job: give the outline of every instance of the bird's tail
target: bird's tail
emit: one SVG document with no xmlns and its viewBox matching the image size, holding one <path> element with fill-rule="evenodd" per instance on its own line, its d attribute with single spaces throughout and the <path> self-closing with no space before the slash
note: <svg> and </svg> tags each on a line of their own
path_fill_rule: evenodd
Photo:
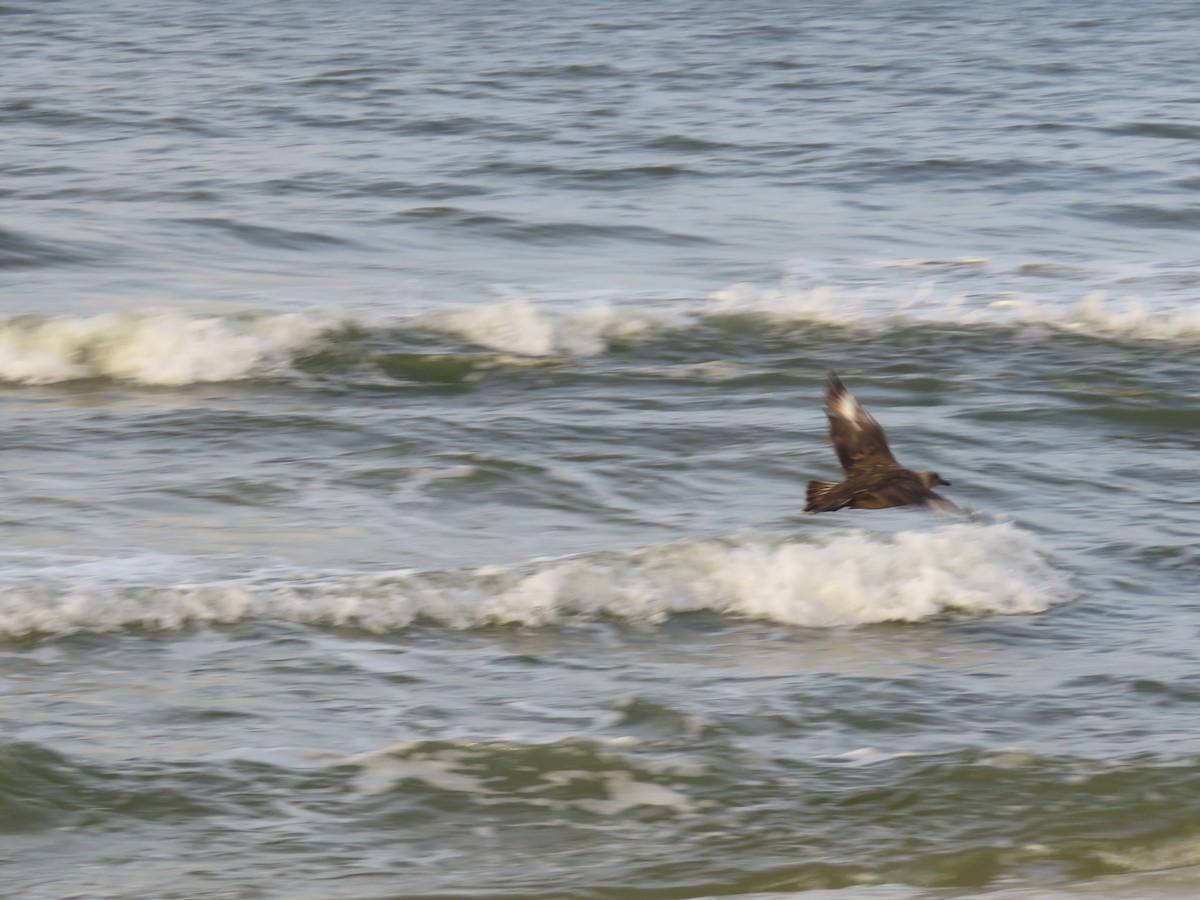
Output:
<svg viewBox="0 0 1200 900">
<path fill-rule="evenodd" d="M 823 481 L 808 481 L 806 495 L 806 512 L 817 512 L 828 511 L 834 507 L 827 502 L 828 495 L 839 486 L 837 482 Z"/>
</svg>

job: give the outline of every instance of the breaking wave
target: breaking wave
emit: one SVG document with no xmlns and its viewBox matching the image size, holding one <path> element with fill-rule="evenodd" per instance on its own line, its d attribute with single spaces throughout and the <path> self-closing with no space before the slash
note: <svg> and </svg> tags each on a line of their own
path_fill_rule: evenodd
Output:
<svg viewBox="0 0 1200 900">
<path fill-rule="evenodd" d="M 596 304 L 581 310 L 563 309 L 522 298 L 462 308 L 421 318 L 421 324 L 481 347 L 526 356 L 588 357 L 604 354 L 615 344 L 651 339 L 664 334 L 722 326 L 735 321 L 750 321 L 771 329 L 810 325 L 873 329 L 922 324 L 949 329 L 988 327 L 1012 328 L 1031 327 L 1129 340 L 1188 340 L 1200 338 L 1200 302 L 1158 308 L 1139 296 L 1112 301 L 1105 290 L 1091 290 L 1077 300 L 1067 301 L 1004 291 L 981 295 L 955 294 L 939 298 L 931 283 L 921 283 L 907 293 L 820 285 L 808 287 L 787 279 L 780 286 L 765 288 L 751 284 L 736 284 L 700 300 L 676 300 L 667 304 Z"/>
<path fill-rule="evenodd" d="M 1031 535 L 1010 524 L 958 523 L 930 531 L 885 535 L 856 531 L 836 532 L 816 540 L 755 534 L 720 540 L 687 540 L 630 551 L 611 551 L 452 571 L 341 572 L 271 567 L 228 578 L 206 574 L 204 560 L 168 557 L 17 562 L 0 569 L 0 634 L 13 636 L 143 628 L 168 630 L 254 619 L 391 632 L 422 620 L 461 629 L 500 625 L 535 627 L 602 616 L 652 624 L 680 614 L 703 612 L 809 627 L 830 627 L 886 622 L 916 622 L 954 611 L 977 615 L 1039 613 L 1068 598 L 1067 584 Z"/>
<path fill-rule="evenodd" d="M 624 298 L 622 302 L 519 297 L 409 315 L 383 322 L 317 312 L 193 316 L 170 311 L 115 313 L 84 317 L 24 316 L 0 320 L 0 381 L 24 384 L 48 384 L 87 379 L 107 379 L 145 385 L 170 386 L 296 375 L 314 358 L 322 375 L 373 368 L 390 376 L 423 380 L 468 380 L 482 370 L 499 366 L 600 357 L 622 347 L 677 335 L 702 334 L 717 340 L 728 331 L 802 336 L 806 327 L 830 327 L 885 332 L 918 324 L 950 332 L 966 329 L 1032 329 L 1123 340 L 1190 342 L 1200 338 L 1200 302 L 1152 302 L 1138 296 L 1110 299 L 1104 290 L 1087 290 L 1073 299 L 1000 290 L 939 295 L 931 283 L 854 288 L 788 279 L 776 287 L 737 284 L 704 298 Z M 430 335 L 444 343 L 431 349 Z"/>
<path fill-rule="evenodd" d="M 315 317 L 297 314 L 191 317 L 175 312 L 109 313 L 90 317 L 22 317 L 0 320 L 0 380 L 29 384 L 45 384 L 93 378 L 105 378 L 149 385 L 171 385 L 240 380 L 287 365 L 294 351 L 314 341 L 329 325 Z"/>
</svg>

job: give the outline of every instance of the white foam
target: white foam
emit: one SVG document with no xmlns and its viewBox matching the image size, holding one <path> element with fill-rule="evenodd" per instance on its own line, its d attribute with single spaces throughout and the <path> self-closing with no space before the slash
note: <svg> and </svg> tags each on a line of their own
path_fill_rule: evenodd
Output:
<svg viewBox="0 0 1200 900">
<path fill-rule="evenodd" d="M 830 325 L 871 328 L 920 323 L 948 326 L 1040 326 L 1098 336 L 1140 340 L 1188 340 L 1200 337 L 1200 303 L 1173 302 L 1159 297 L 1154 302 L 1136 293 L 1112 300 L 1104 289 L 1078 294 L 1037 295 L 1012 289 L 971 295 L 940 290 L 934 281 L 924 281 L 912 288 L 874 286 L 851 289 L 828 284 L 805 288 L 793 279 L 786 279 L 777 287 L 764 288 L 743 283 L 712 294 L 705 309 L 696 310 L 698 318 L 730 316 L 758 317 L 773 323 Z"/>
<path fill-rule="evenodd" d="M 355 340 L 337 333 L 338 325 L 353 324 L 360 330 L 430 331 L 497 352 L 494 365 L 530 365 L 604 355 L 616 344 L 648 340 L 664 334 L 720 326 L 731 319 L 756 320 L 769 327 L 833 326 L 871 331 L 918 323 L 945 326 L 1035 327 L 1135 340 L 1194 340 L 1200 337 L 1200 306 L 1190 295 L 1109 297 L 1104 289 L 1082 290 L 1072 282 L 1057 293 L 1032 294 L 1014 287 L 1021 281 L 1008 272 L 969 294 L 942 287 L 935 282 L 808 283 L 791 276 L 770 287 L 738 283 L 704 298 L 626 298 L 624 302 L 564 297 L 555 302 L 519 297 L 439 311 L 420 312 L 384 322 L 374 315 L 358 321 L 319 312 L 191 316 L 172 311 L 123 312 L 84 317 L 24 316 L 0 320 L 0 380 L 28 384 L 48 384 L 87 378 L 109 378 L 141 384 L 170 386 L 236 380 L 288 372 L 294 355 L 321 340 Z M 719 379 L 737 376 L 728 363 L 682 364 L 668 376 Z M 1153 286 L 1153 278 L 1147 274 L 1138 284 Z"/>
<path fill-rule="evenodd" d="M 868 291 L 849 292 L 830 285 L 819 285 L 806 289 L 793 279 L 786 279 L 777 287 L 762 287 L 749 283 L 739 283 L 712 294 L 705 305 L 696 310 L 700 318 L 717 318 L 735 316 L 763 318 L 773 322 L 848 325 L 870 322 L 879 312 L 878 298 Z"/>
<path fill-rule="evenodd" d="M 500 745 L 476 742 L 427 746 L 410 741 L 340 759 L 332 754 L 324 754 L 324 762 L 357 766 L 359 771 L 353 782 L 355 791 L 365 794 L 387 793 L 406 781 L 419 781 L 437 790 L 497 797 L 509 795 L 495 788 L 487 758 L 498 752 L 508 754 L 522 745 Z M 638 807 L 663 807 L 689 813 L 695 806 L 683 793 L 650 780 L 642 780 L 624 769 L 596 771 L 571 768 L 540 772 L 535 785 L 524 788 L 522 802 L 528 805 L 560 810 L 577 809 L 603 816 L 618 816 Z M 553 795 L 555 787 L 588 783 L 599 796 L 573 796 L 557 798 Z M 653 774 L 655 766 L 644 767 L 639 764 L 639 773 Z"/>
<path fill-rule="evenodd" d="M 915 283 L 878 282 L 859 285 L 803 282 L 799 277 L 786 277 L 777 285 L 734 284 L 703 299 L 677 299 L 669 304 L 636 302 L 591 304 L 581 309 L 570 309 L 522 297 L 415 317 L 416 326 L 437 330 L 481 347 L 527 357 L 593 357 L 606 353 L 613 343 L 649 339 L 668 332 L 684 331 L 732 319 L 757 320 L 770 327 L 815 325 L 875 329 L 921 323 L 945 326 L 1047 327 L 1066 331 L 1137 340 L 1188 340 L 1200 337 L 1200 304 L 1163 297 L 1148 298 L 1133 294 L 1110 300 L 1104 290 L 1079 290 L 1072 283 L 1054 293 L 1031 293 L 1016 286 L 1022 282 L 1008 273 L 992 282 L 974 285 L 970 293 L 943 287 L 928 278 Z M 958 266 L 971 273 L 983 269 L 987 260 L 962 260 Z"/>
<path fill-rule="evenodd" d="M 409 749 L 406 745 L 399 744 L 381 751 L 373 751 L 348 758 L 343 761 L 358 766 L 361 770 L 355 780 L 355 788 L 359 793 L 370 794 L 386 793 L 402 782 L 410 780 L 420 781 L 438 790 L 477 794 L 492 793 L 487 787 L 485 778 L 458 770 L 467 752 L 454 748 L 428 752 L 403 752 Z"/>
<path fill-rule="evenodd" d="M 195 317 L 169 312 L 114 313 L 88 317 L 22 317 L 0 321 L 0 379 L 27 384 L 44 384 L 84 378 L 107 377 L 150 385 L 175 385 L 243 379 L 285 363 L 294 350 L 314 340 L 330 324 L 313 315 L 286 314 L 228 317 L 211 316 Z"/>
<path fill-rule="evenodd" d="M 0 568 L 0 634 L 63 633 L 130 628 L 176 629 L 198 624 L 266 619 L 390 632 L 424 619 L 461 629 L 508 623 L 532 627 L 600 615 L 654 624 L 676 614 L 704 611 L 810 627 L 822 627 L 891 621 L 914 622 L 952 611 L 980 614 L 1038 613 L 1069 597 L 1064 578 L 1050 564 L 1032 536 L 1010 524 L 959 523 L 929 531 L 882 535 L 856 531 L 835 532 L 817 540 L 755 534 L 722 540 L 688 540 L 631 551 L 614 551 L 447 572 L 315 572 L 285 568 L 261 568 L 237 578 L 204 577 L 205 561 L 77 561 Z"/>
<path fill-rule="evenodd" d="M 504 352 L 536 357 L 590 357 L 605 353 L 613 340 L 642 338 L 672 327 L 683 327 L 688 321 L 686 314 L 671 314 L 635 305 L 619 307 L 604 303 L 593 304 L 581 310 L 564 312 L 522 297 L 501 302 L 476 305 L 419 316 L 414 324 L 443 332 L 480 346 Z"/>
<path fill-rule="evenodd" d="M 1105 291 L 1095 291 L 1088 294 L 1077 303 L 1063 310 L 1040 308 L 1031 304 L 1018 306 L 1020 319 L 1026 323 L 1047 325 L 1064 330 L 1111 337 L 1158 340 L 1187 339 L 1200 337 L 1200 303 L 1159 310 L 1152 308 L 1143 297 L 1135 295 L 1120 301 L 1111 301 Z"/>
<path fill-rule="evenodd" d="M 646 806 L 669 807 L 681 812 L 690 812 L 694 805 L 684 794 L 661 785 L 636 780 L 626 771 L 613 771 L 604 773 L 580 773 L 587 778 L 599 782 L 606 795 L 604 799 L 578 799 L 573 802 L 580 808 L 598 815 L 620 815 L 634 808 Z"/>
</svg>

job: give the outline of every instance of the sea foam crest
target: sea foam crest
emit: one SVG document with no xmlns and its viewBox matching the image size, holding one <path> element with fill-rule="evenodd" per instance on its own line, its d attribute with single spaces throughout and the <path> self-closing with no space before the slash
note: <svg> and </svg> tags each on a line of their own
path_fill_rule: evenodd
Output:
<svg viewBox="0 0 1200 900">
<path fill-rule="evenodd" d="M 1038 296 L 1011 291 L 982 300 L 957 293 L 939 292 L 935 283 L 927 280 L 908 293 L 872 288 L 849 290 L 830 284 L 806 288 L 787 278 L 778 287 L 762 288 L 752 284 L 738 284 L 713 294 L 697 315 L 708 319 L 734 315 L 759 318 L 776 323 L 814 324 L 869 328 L 884 325 L 920 323 L 948 326 L 1038 326 L 1099 336 L 1144 340 L 1185 340 L 1200 337 L 1200 304 L 1174 303 L 1152 303 L 1136 294 L 1116 300 L 1103 290 L 1090 291 L 1078 299 L 1055 296 Z"/>
<path fill-rule="evenodd" d="M 1119 303 L 1111 302 L 1106 291 L 1095 291 L 1088 294 L 1077 303 L 1064 310 L 1040 308 L 1029 304 L 1018 308 L 1021 321 L 1031 324 L 1043 324 L 1066 330 L 1106 336 L 1156 340 L 1188 339 L 1200 337 L 1200 304 L 1155 310 L 1141 297 L 1130 297 Z"/>
<path fill-rule="evenodd" d="M 176 385 L 243 379 L 284 363 L 296 349 L 314 340 L 329 325 L 314 316 L 295 314 L 269 314 L 237 317 L 207 316 L 196 317 L 167 311 L 134 313 L 113 313 L 87 317 L 21 317 L 0 321 L 0 380 L 38 385 L 99 376 L 150 385 Z"/>
<path fill-rule="evenodd" d="M 423 619 L 456 628 L 509 624 L 535 627 L 579 618 L 610 617 L 655 624 L 673 615 L 703 611 L 809 627 L 823 627 L 892 621 L 913 622 L 955 610 L 973 614 L 1037 613 L 1067 598 L 1066 584 L 1030 535 L 1010 524 L 959 523 L 931 531 L 882 535 L 857 531 L 839 531 L 817 540 L 753 534 L 720 540 L 692 539 L 630 551 L 611 551 L 456 571 L 357 573 L 262 569 L 238 578 L 183 578 L 193 563 L 82 561 L 0 569 L 0 634 L 61 633 L 129 628 L 175 629 L 197 624 L 267 619 L 389 632 Z"/>
<path fill-rule="evenodd" d="M 947 326 L 1037 327 L 1137 340 L 1186 340 L 1200 338 L 1200 304 L 1149 303 L 1136 297 L 1111 301 L 1102 290 L 1072 300 L 1007 293 L 1000 299 L 970 299 L 960 294 L 941 295 L 931 281 L 911 289 L 857 288 L 825 284 L 806 286 L 792 277 L 771 288 L 739 283 L 705 298 L 630 299 L 619 303 L 582 300 L 575 304 L 541 302 L 522 297 L 446 310 L 417 313 L 384 323 L 373 316 L 360 321 L 319 312 L 192 316 L 172 311 L 121 312 L 85 317 L 23 316 L 0 320 L 0 380 L 28 384 L 47 384 L 87 378 L 108 378 L 142 384 L 167 386 L 236 380 L 289 371 L 293 358 L 321 341 L 354 340 L 338 330 L 351 324 L 358 333 L 437 331 L 453 339 L 511 356 L 501 362 L 518 363 L 512 356 L 537 359 L 586 358 L 604 355 L 616 344 L 652 339 L 664 334 L 721 325 L 730 320 L 756 320 L 771 328 L 816 325 L 869 329 L 921 322 Z"/>
<path fill-rule="evenodd" d="M 750 284 L 736 284 L 703 300 L 679 299 L 667 306 L 638 303 L 594 303 L 569 310 L 522 297 L 417 316 L 413 324 L 441 332 L 467 342 L 501 352 L 538 357 L 591 357 L 606 353 L 614 342 L 645 340 L 664 333 L 698 327 L 709 321 L 733 317 L 754 317 L 769 322 L 805 322 L 848 325 L 868 320 L 862 298 L 854 299 L 832 287 L 801 288 L 789 280 L 779 288 L 762 289 Z"/>
<path fill-rule="evenodd" d="M 1200 337 L 1200 304 L 1151 303 L 1137 296 L 1111 300 L 1103 289 L 1073 296 L 1039 296 L 1011 291 L 974 296 L 943 291 L 931 280 L 909 287 L 877 285 L 853 288 L 832 284 L 807 285 L 788 277 L 775 286 L 764 287 L 748 283 L 734 284 L 703 299 L 677 299 L 665 304 L 630 301 L 566 309 L 524 298 L 475 305 L 416 317 L 412 323 L 488 349 L 530 357 L 593 357 L 607 352 L 614 343 L 640 340 L 737 319 L 758 321 L 771 328 L 816 325 L 868 329 L 918 323 L 945 326 L 1045 327 L 1066 331 L 1137 340 L 1185 340 Z"/>
<path fill-rule="evenodd" d="M 670 312 L 634 305 L 615 306 L 607 303 L 594 304 L 579 310 L 566 311 L 535 303 L 525 297 L 482 304 L 419 316 L 413 324 L 442 332 L 482 347 L 525 356 L 551 356 L 586 357 L 599 355 L 607 351 L 612 341 L 644 338 L 668 329 L 686 327 L 692 320 L 686 311 Z"/>
<path fill-rule="evenodd" d="M 864 292 L 848 292 L 830 284 L 805 288 L 792 279 L 785 279 L 778 287 L 763 288 L 750 283 L 739 283 L 714 293 L 695 311 L 699 318 L 717 319 L 731 316 L 754 317 L 776 322 L 800 322 L 846 326 L 866 323 L 881 311 L 875 296 Z M 906 299 L 898 304 L 888 304 L 885 308 L 888 313 L 896 313 L 911 305 L 912 300 Z M 923 296 L 929 289 L 922 288 L 915 297 Z"/>
</svg>

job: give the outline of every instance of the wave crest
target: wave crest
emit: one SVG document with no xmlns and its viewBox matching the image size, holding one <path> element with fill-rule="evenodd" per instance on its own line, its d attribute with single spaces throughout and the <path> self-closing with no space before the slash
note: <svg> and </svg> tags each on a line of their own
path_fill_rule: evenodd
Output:
<svg viewBox="0 0 1200 900">
<path fill-rule="evenodd" d="M 190 316 L 170 311 L 112 313 L 86 317 L 23 316 L 0 321 L 0 381 L 38 385 L 98 377 L 158 387 L 275 376 L 294 377 L 306 369 L 305 360 L 323 355 L 321 373 L 334 375 L 376 367 L 389 375 L 419 380 L 467 380 L 488 368 L 599 357 L 629 345 L 672 335 L 720 336 L 732 328 L 737 334 L 802 330 L 808 327 L 857 329 L 870 333 L 916 325 L 941 329 L 1034 328 L 1134 341 L 1186 341 L 1200 338 L 1200 305 L 1149 303 L 1136 297 L 1113 301 L 1101 290 L 1070 300 L 1009 292 L 939 296 L 929 281 L 911 288 L 808 286 L 790 277 L 774 288 L 739 283 L 705 298 L 628 299 L 621 303 L 549 302 L 522 297 L 431 312 L 420 312 L 387 322 L 317 312 Z M 431 331 L 459 345 L 427 350 Z"/>
<path fill-rule="evenodd" d="M 477 305 L 418 317 L 417 324 L 446 333 L 481 347 L 527 356 L 591 357 L 607 352 L 612 342 L 643 339 L 668 330 L 687 327 L 691 320 L 686 312 L 671 313 L 644 307 L 601 304 L 579 311 L 565 312 L 536 304 L 524 297 L 501 302 Z"/>
<path fill-rule="evenodd" d="M 955 610 L 978 615 L 1037 613 L 1067 599 L 1066 583 L 1029 534 L 1008 523 L 985 525 L 962 523 L 927 532 L 908 532 L 887 536 L 857 531 L 837 532 L 816 541 L 754 534 L 720 540 L 687 540 L 631 551 L 612 551 L 455 571 L 358 573 L 265 569 L 237 578 L 197 578 L 198 560 L 87 561 L 8 568 L 0 594 L 0 634 L 63 633 L 143 628 L 168 630 L 251 619 L 272 619 L 319 626 L 353 627 L 381 633 L 402 629 L 420 620 L 462 629 L 499 625 L 542 626 L 584 618 L 609 617 L 654 624 L 675 615 L 702 612 L 810 627 L 919 621 Z"/>
<path fill-rule="evenodd" d="M 0 379 L 27 384 L 43 384 L 90 378 L 109 378 L 148 385 L 178 385 L 244 379 L 286 363 L 294 351 L 314 340 L 328 326 L 314 317 L 296 314 L 191 317 L 173 312 L 107 313 L 91 317 L 20 317 L 0 322 Z"/>
</svg>

